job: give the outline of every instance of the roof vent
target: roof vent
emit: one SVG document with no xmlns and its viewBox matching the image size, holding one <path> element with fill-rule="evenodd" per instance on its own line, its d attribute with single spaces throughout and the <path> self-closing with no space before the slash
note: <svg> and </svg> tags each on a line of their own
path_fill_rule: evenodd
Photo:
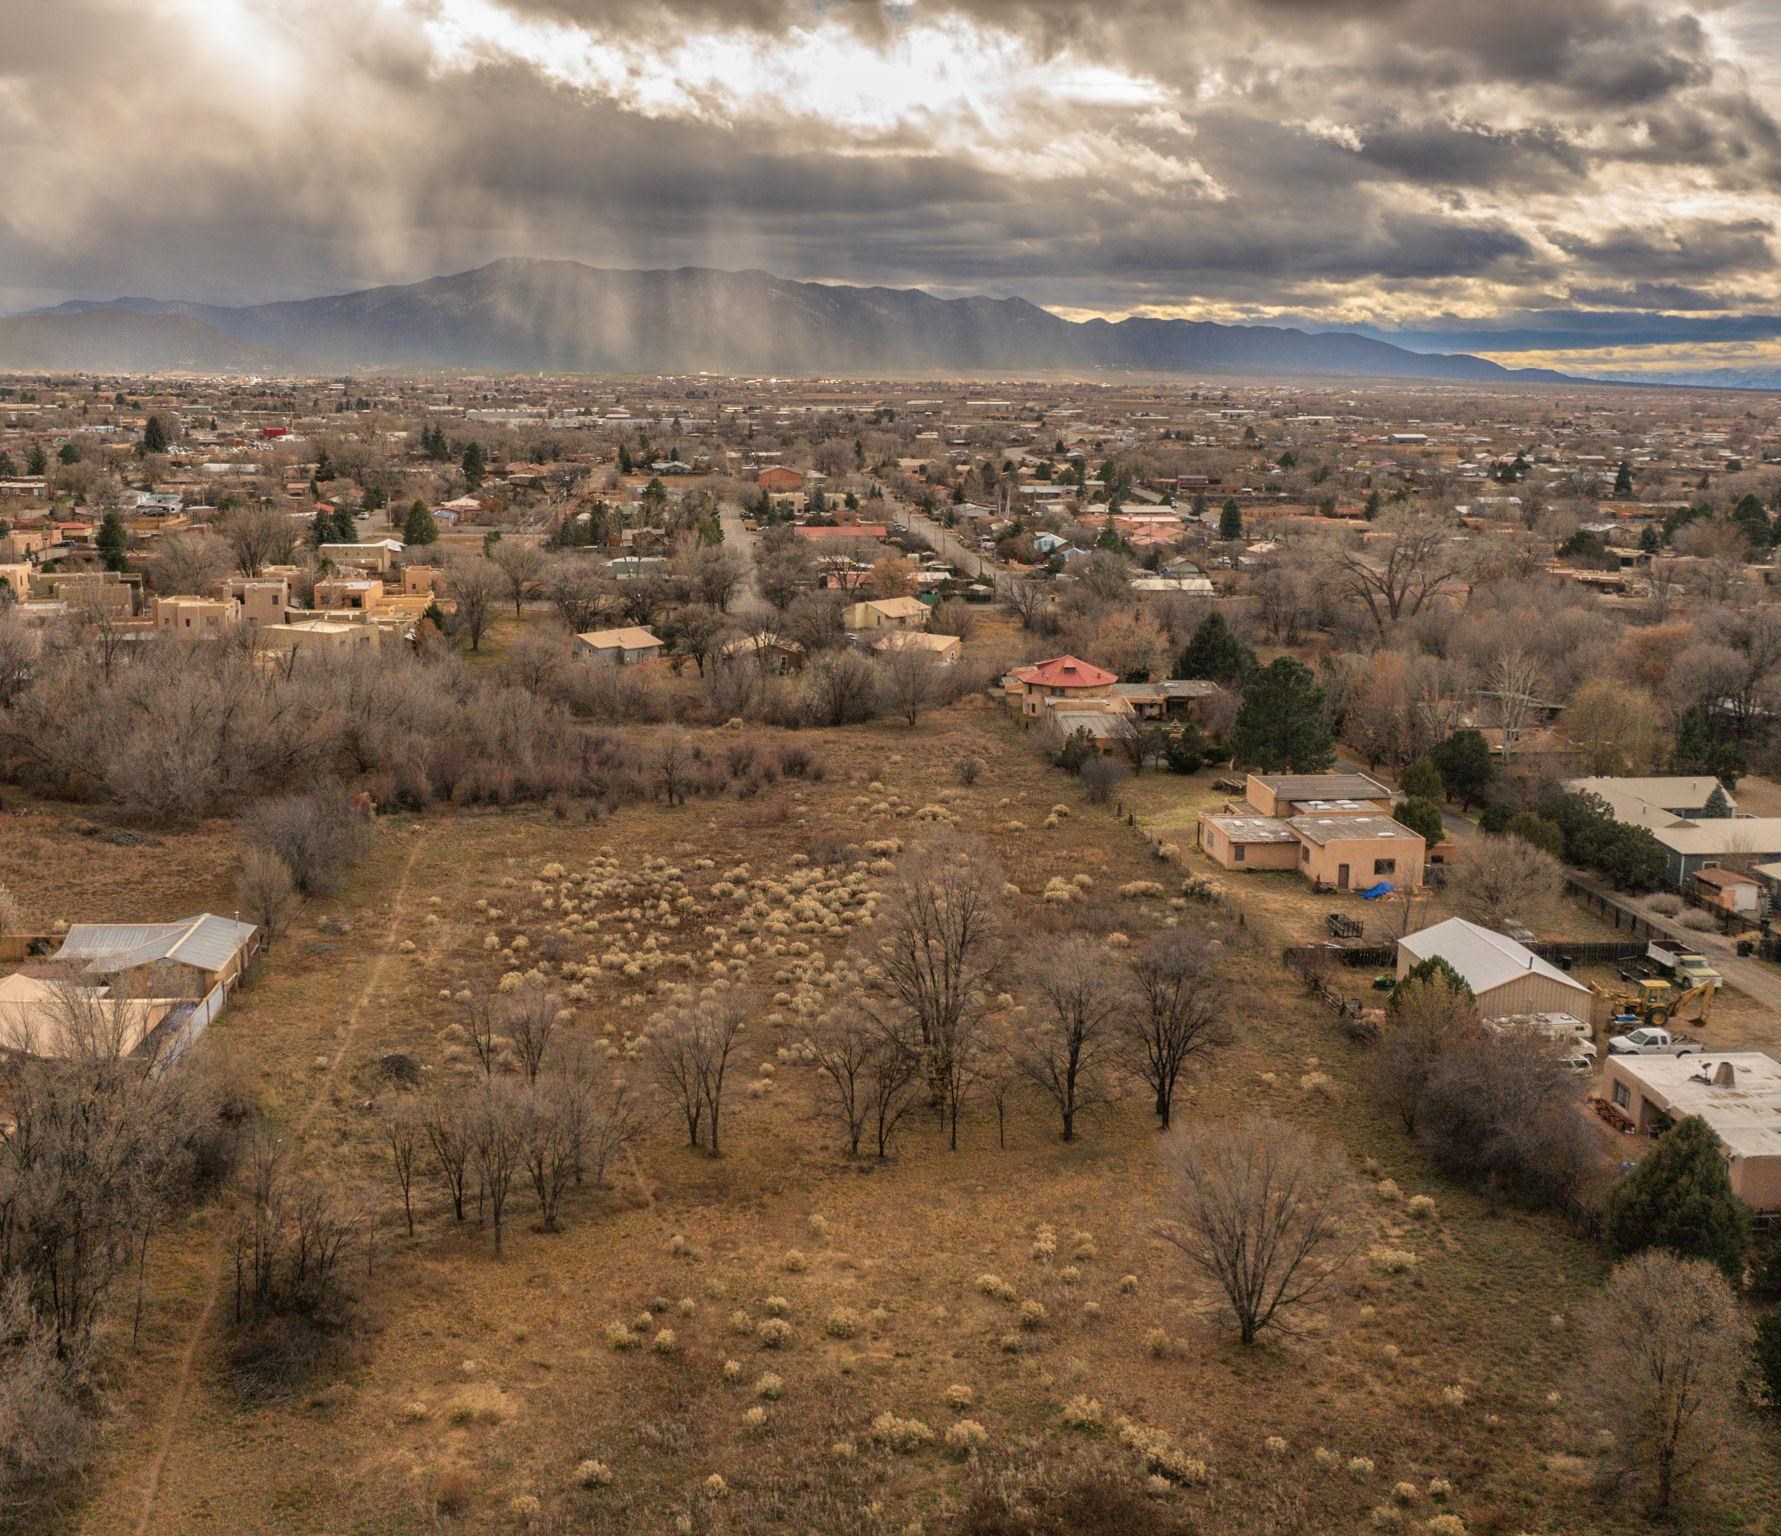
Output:
<svg viewBox="0 0 1781 1536">
<path fill-rule="evenodd" d="M 1730 1088 L 1736 1085 L 1735 1065 L 1729 1061 L 1722 1061 L 1713 1072 L 1712 1082 L 1714 1086 Z"/>
</svg>

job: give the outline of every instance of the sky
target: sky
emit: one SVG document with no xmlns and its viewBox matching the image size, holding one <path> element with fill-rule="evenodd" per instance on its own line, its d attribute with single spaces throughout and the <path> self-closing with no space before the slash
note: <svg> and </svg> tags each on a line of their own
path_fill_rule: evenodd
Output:
<svg viewBox="0 0 1781 1536">
<path fill-rule="evenodd" d="M 763 268 L 788 277 L 1025 297 L 1072 317 L 1139 313 L 1366 330 L 1419 347 L 1479 351 L 1513 363 L 1617 369 L 1781 365 L 1781 0 L 820 0 L 14 0 L 0 55 L 0 310 L 128 294 L 234 303 L 303 297 L 463 270 L 506 255 L 571 258 L 602 266 Z"/>
</svg>

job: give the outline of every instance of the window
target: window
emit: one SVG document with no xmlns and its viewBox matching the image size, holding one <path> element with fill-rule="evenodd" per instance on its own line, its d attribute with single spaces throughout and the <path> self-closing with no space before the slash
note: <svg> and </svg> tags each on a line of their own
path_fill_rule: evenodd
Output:
<svg viewBox="0 0 1781 1536">
<path fill-rule="evenodd" d="M 1308 845 L 1301 845 L 1301 862 L 1309 862 L 1310 858 L 1310 849 Z"/>
<path fill-rule="evenodd" d="M 1374 861 L 1374 875 L 1389 875 L 1396 872 L 1396 859 L 1379 859 Z"/>
<path fill-rule="evenodd" d="M 1612 1092 L 1612 1100 L 1615 1105 L 1624 1109 L 1630 1107 L 1630 1088 L 1624 1081 L 1616 1080 L 1613 1085 Z"/>
<path fill-rule="evenodd" d="M 1236 843 L 1233 847 L 1233 862 L 1241 863 L 1246 861 L 1246 848 L 1242 845 Z"/>
</svg>

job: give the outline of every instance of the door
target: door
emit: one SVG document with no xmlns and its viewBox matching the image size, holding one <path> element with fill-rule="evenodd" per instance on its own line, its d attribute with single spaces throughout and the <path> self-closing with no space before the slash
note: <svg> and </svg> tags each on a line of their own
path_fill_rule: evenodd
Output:
<svg viewBox="0 0 1781 1536">
<path fill-rule="evenodd" d="M 1348 890 L 1350 882 L 1350 866 L 1345 863 L 1338 865 L 1336 885 L 1339 890 Z"/>
</svg>

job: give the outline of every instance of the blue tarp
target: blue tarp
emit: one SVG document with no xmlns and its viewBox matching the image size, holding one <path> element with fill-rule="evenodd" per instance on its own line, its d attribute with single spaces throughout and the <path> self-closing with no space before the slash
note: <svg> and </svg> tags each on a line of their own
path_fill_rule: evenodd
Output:
<svg viewBox="0 0 1781 1536">
<path fill-rule="evenodd" d="M 1363 899 L 1375 900 L 1393 892 L 1393 885 L 1388 881 L 1382 881 L 1373 886 L 1359 892 Z"/>
</svg>

